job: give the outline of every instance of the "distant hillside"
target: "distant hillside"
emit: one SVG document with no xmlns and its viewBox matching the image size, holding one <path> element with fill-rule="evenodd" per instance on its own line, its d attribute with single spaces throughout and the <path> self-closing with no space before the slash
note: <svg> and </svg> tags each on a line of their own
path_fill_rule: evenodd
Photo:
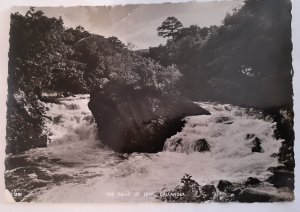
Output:
<svg viewBox="0 0 300 212">
<path fill-rule="evenodd" d="M 149 49 L 138 49 L 140 50 L 135 50 L 134 52 L 140 55 L 147 54 L 149 53 Z"/>
</svg>

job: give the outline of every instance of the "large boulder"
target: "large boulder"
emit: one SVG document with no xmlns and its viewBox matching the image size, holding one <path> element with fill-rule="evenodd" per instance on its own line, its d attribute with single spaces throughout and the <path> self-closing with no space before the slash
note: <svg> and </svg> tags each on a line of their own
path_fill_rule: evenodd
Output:
<svg viewBox="0 0 300 212">
<path fill-rule="evenodd" d="M 287 201 L 291 201 L 295 198 L 294 197 L 293 191 L 286 189 L 277 189 L 273 187 L 269 186 L 264 187 L 246 188 L 239 193 L 238 200 L 240 202 L 250 203 L 257 202 L 270 202 Z"/>
<path fill-rule="evenodd" d="M 294 172 L 287 169 L 285 168 L 287 167 L 277 167 L 272 170 L 273 174 L 267 181 L 274 185 L 274 186 L 278 188 L 283 187 L 287 187 L 293 190 L 294 188 L 294 183 L 295 177 Z"/>
<path fill-rule="evenodd" d="M 101 142 L 107 145 L 116 151 L 129 153 L 134 152 L 157 152 L 162 150 L 166 139 L 180 131 L 184 124 L 183 118 L 187 116 L 206 114 L 210 114 L 209 112 L 190 101 L 186 99 L 172 96 L 162 96 L 149 92 L 140 92 L 126 87 L 109 90 L 98 90 L 91 93 L 89 107 L 96 121 Z"/>
</svg>

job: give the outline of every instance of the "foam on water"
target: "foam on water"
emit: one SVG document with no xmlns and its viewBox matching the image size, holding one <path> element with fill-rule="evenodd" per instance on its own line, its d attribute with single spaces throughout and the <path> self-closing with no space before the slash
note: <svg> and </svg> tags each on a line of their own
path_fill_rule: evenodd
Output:
<svg viewBox="0 0 300 212">
<path fill-rule="evenodd" d="M 48 108 L 47 114 L 48 118 L 46 131 L 51 141 L 47 148 L 32 149 L 27 152 L 32 161 L 42 156 L 52 159 L 59 159 L 62 164 L 74 164 L 69 166 L 55 166 L 47 163 L 50 172 L 62 173 L 83 178 L 82 181 L 63 182 L 59 184 L 42 189 L 32 201 L 45 202 L 99 202 L 122 201 L 151 201 L 155 198 L 143 196 L 143 192 L 158 192 L 164 188 L 171 189 L 180 184 L 180 180 L 185 173 L 189 173 L 197 181 L 201 184 L 212 183 L 216 184 L 221 179 L 226 179 L 235 182 L 245 181 L 248 177 L 255 177 L 261 179 L 265 179 L 270 176 L 269 167 L 278 165 L 278 160 L 270 155 L 279 151 L 282 142 L 273 138 L 274 124 L 271 120 L 265 120 L 261 118 L 261 114 L 257 111 L 226 105 L 207 103 L 198 103 L 204 108 L 210 111 L 212 115 L 206 115 L 187 117 L 185 126 L 182 131 L 168 139 L 165 144 L 165 151 L 153 154 L 137 153 L 129 154 L 119 154 L 100 144 L 97 138 L 97 129 L 87 105 L 89 98 L 86 94 L 61 99 L 60 104 L 52 103 L 45 103 Z M 252 139 L 247 139 L 247 134 L 255 134 L 262 142 L 263 153 L 251 153 Z M 195 140 L 205 138 L 210 146 L 210 152 L 200 152 L 194 151 Z M 178 139 L 182 140 L 180 145 L 175 146 Z M 138 196 L 134 196 L 135 192 L 140 192 Z"/>
</svg>

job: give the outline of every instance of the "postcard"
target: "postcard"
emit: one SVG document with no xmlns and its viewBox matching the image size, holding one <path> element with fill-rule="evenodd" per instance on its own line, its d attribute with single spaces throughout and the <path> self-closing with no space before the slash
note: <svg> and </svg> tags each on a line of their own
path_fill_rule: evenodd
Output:
<svg viewBox="0 0 300 212">
<path fill-rule="evenodd" d="M 292 3 L 288 0 L 234 0 L 224 1 L 123 4 L 99 6 L 15 6 L 11 8 L 10 25 L 6 132 L 5 181 L 6 193 L 14 202 L 73 203 L 224 203 L 290 202 L 294 200 L 294 172 L 295 166 L 294 149 L 293 68 L 292 64 L 291 13 Z"/>
</svg>

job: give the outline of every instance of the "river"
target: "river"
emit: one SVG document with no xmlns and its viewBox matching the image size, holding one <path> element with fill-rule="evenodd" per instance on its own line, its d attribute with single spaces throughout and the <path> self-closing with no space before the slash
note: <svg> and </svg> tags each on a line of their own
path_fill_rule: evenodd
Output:
<svg viewBox="0 0 300 212">
<path fill-rule="evenodd" d="M 58 103 L 43 103 L 47 109 L 45 116 L 46 126 L 45 131 L 49 139 L 48 147 L 28 150 L 24 154 L 15 156 L 7 156 L 14 158 L 21 158 L 27 162 L 11 168 L 5 172 L 7 179 L 22 178 L 18 181 L 20 185 L 16 191 L 21 193 L 18 201 L 49 202 L 132 202 L 157 201 L 153 193 L 171 189 L 180 184 L 180 179 L 187 173 L 200 184 L 217 184 L 220 178 L 234 182 L 243 182 L 249 177 L 255 177 L 262 180 L 267 179 L 271 174 L 268 168 L 278 166 L 278 160 L 274 155 L 279 152 L 282 140 L 276 140 L 273 136 L 275 124 L 271 118 L 266 117 L 258 110 L 217 103 L 202 102 L 196 103 L 211 112 L 211 115 L 205 115 L 186 117 L 186 123 L 183 130 L 165 141 L 164 151 L 152 154 L 140 153 L 125 154 L 117 153 L 102 145 L 98 138 L 96 125 L 87 104 L 89 100 L 89 95 L 77 95 L 72 97 L 60 98 Z M 210 147 L 210 151 L 204 152 L 195 151 L 195 140 L 205 139 Z M 261 140 L 262 152 L 252 152 L 254 136 Z M 28 193 L 22 194 L 26 188 Z"/>
</svg>

